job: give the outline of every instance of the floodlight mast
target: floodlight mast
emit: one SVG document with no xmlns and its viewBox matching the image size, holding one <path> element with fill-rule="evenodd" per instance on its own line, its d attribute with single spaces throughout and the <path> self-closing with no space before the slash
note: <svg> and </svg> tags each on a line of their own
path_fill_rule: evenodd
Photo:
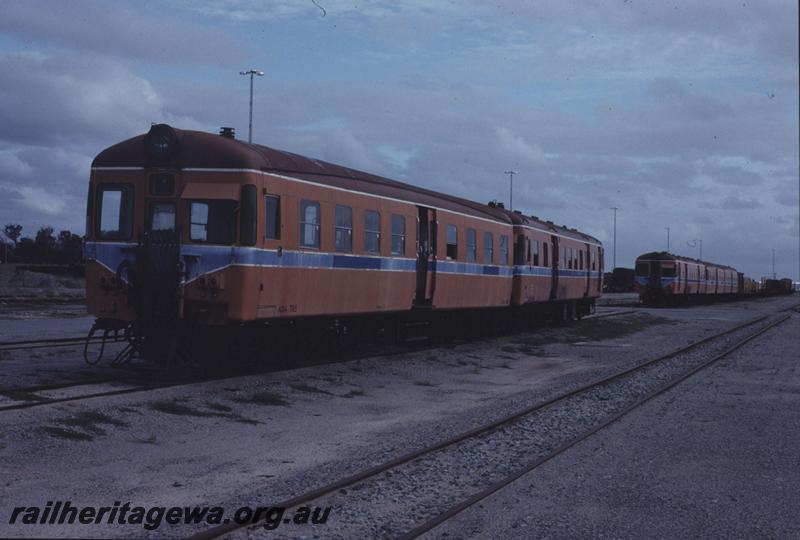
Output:
<svg viewBox="0 0 800 540">
<path fill-rule="evenodd" d="M 248 143 L 252 143 L 252 127 L 253 105 L 253 82 L 254 76 L 264 76 L 264 72 L 255 69 L 251 69 L 246 71 L 240 71 L 240 75 L 245 76 L 250 75 L 250 90 L 249 113 L 249 122 Z"/>
</svg>

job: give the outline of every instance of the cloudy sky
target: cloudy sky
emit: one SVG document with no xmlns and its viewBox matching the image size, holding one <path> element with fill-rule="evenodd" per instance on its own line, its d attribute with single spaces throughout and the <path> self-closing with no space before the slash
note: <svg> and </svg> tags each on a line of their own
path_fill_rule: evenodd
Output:
<svg viewBox="0 0 800 540">
<path fill-rule="evenodd" d="M 771 273 L 771 249 L 776 248 L 778 274 L 798 277 L 798 14 L 795 0 L 446 1 L 442 0 L 247 0 L 144 2 L 3 0 L 0 21 L 0 224 L 18 221 L 31 236 L 42 224 L 82 232 L 90 160 L 105 147 L 148 130 L 150 122 L 166 122 L 181 128 L 215 131 L 222 125 L 236 127 L 239 137 L 247 136 L 248 81 L 237 72 L 254 66 L 267 74 L 255 81 L 254 140 L 263 144 L 331 161 L 480 201 L 508 200 L 507 169 L 515 169 L 514 207 L 583 230 L 603 240 L 612 264 L 612 206 L 618 206 L 617 265 L 630 267 L 638 253 L 665 249 L 669 226 L 672 252 L 696 256 L 699 251 L 686 243 L 700 238 L 705 259 L 732 265 L 756 277 Z"/>
</svg>

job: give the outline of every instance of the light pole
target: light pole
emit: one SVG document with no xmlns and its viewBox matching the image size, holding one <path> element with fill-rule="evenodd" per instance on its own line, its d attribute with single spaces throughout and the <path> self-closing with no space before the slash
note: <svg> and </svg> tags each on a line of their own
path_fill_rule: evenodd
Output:
<svg viewBox="0 0 800 540">
<path fill-rule="evenodd" d="M 518 173 L 517 172 L 512 170 L 508 170 L 503 173 L 509 175 L 510 181 L 510 193 L 509 210 L 513 211 L 513 176 Z"/>
<path fill-rule="evenodd" d="M 669 252 L 670 248 L 670 227 L 665 227 L 665 228 L 667 232 L 667 252 Z"/>
<path fill-rule="evenodd" d="M 690 247 L 697 247 L 699 244 L 699 259 L 702 260 L 702 239 L 694 239 L 691 244 L 688 241 L 687 244 Z"/>
<path fill-rule="evenodd" d="M 617 211 L 620 209 L 617 207 L 611 207 L 614 213 L 613 224 L 613 264 L 612 271 L 616 266 L 616 231 Z"/>
<path fill-rule="evenodd" d="M 240 75 L 245 76 L 250 75 L 250 91 L 249 114 L 249 129 L 248 142 L 252 144 L 252 122 L 253 100 L 253 82 L 254 76 L 263 76 L 264 72 L 253 69 L 248 70 L 240 72 Z"/>
<path fill-rule="evenodd" d="M 777 279 L 776 278 L 775 261 L 775 252 L 776 252 L 775 248 L 772 248 L 772 268 L 773 280 Z"/>
</svg>

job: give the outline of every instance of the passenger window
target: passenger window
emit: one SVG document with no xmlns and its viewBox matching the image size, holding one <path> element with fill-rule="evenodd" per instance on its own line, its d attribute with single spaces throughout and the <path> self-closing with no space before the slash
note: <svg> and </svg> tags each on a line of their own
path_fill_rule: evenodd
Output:
<svg viewBox="0 0 800 540">
<path fill-rule="evenodd" d="M 543 248 L 542 252 L 543 260 L 543 266 L 548 267 L 549 265 L 549 259 L 548 244 L 547 242 L 543 242 Z"/>
<path fill-rule="evenodd" d="M 335 249 L 338 251 L 348 252 L 352 251 L 352 208 L 348 206 L 337 205 L 335 209 Z"/>
<path fill-rule="evenodd" d="M 320 233 L 321 229 L 320 206 L 318 202 L 306 200 L 302 200 L 300 207 L 300 219 L 301 239 L 300 243 L 302 247 L 320 248 Z"/>
<path fill-rule="evenodd" d="M 499 262 L 505 265 L 509 264 L 508 263 L 508 235 L 500 235 L 500 258 Z"/>
<path fill-rule="evenodd" d="M 191 241 L 218 244 L 233 244 L 235 237 L 236 218 L 235 214 L 237 205 L 236 201 L 212 201 L 204 202 L 192 201 L 190 208 L 190 237 Z"/>
<path fill-rule="evenodd" d="M 405 255 L 405 216 L 392 214 L 392 232 L 391 253 L 394 255 Z"/>
<path fill-rule="evenodd" d="M 533 265 L 535 266 L 539 266 L 539 241 L 534 239 L 533 244 Z"/>
<path fill-rule="evenodd" d="M 380 232 L 381 228 L 380 215 L 377 211 L 365 210 L 365 223 L 364 228 L 365 232 L 364 245 L 364 251 L 371 253 L 380 253 Z"/>
<path fill-rule="evenodd" d="M 457 229 L 455 225 L 447 225 L 446 245 L 447 243 L 446 252 L 446 257 L 449 259 L 457 259 Z"/>
<path fill-rule="evenodd" d="M 149 228 L 151 231 L 158 230 L 175 230 L 176 216 L 176 208 L 174 203 L 151 203 L 150 208 L 150 221 Z"/>
<path fill-rule="evenodd" d="M 119 240 L 128 239 L 132 236 L 133 220 L 133 187 L 129 185 L 101 185 L 99 198 L 100 206 L 98 213 L 100 217 L 98 221 L 98 236 L 102 239 L 114 239 Z"/>
<path fill-rule="evenodd" d="M 583 250 L 580 250 L 579 253 L 579 269 L 583 270 L 584 269 Z"/>
<path fill-rule="evenodd" d="M 484 232 L 484 242 L 483 249 L 484 253 L 483 258 L 483 262 L 486 264 L 493 264 L 493 234 L 490 232 Z"/>
<path fill-rule="evenodd" d="M 265 195 L 266 217 L 266 226 L 265 237 L 268 239 L 280 239 L 280 222 L 281 218 L 280 207 L 280 197 L 275 195 Z"/>
<path fill-rule="evenodd" d="M 467 262 L 476 262 L 476 233 L 475 229 L 467 229 L 466 234 L 467 256 Z"/>
</svg>

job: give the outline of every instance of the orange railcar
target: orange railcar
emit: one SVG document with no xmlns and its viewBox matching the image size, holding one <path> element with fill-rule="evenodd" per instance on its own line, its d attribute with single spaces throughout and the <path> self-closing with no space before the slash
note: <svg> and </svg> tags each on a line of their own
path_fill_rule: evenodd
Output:
<svg viewBox="0 0 800 540">
<path fill-rule="evenodd" d="M 86 242 L 88 311 L 106 328 L 130 327 L 139 348 L 160 349 L 184 327 L 228 327 L 277 321 L 323 321 L 341 329 L 341 321 L 364 321 L 387 315 L 449 313 L 501 310 L 509 317 L 526 317 L 531 313 L 567 318 L 588 314 L 601 290 L 603 251 L 600 242 L 586 234 L 492 205 L 485 205 L 294 154 L 236 140 L 227 129 L 219 135 L 174 129 L 161 123 L 146 133 L 105 149 L 94 159 L 89 189 Z"/>
</svg>

